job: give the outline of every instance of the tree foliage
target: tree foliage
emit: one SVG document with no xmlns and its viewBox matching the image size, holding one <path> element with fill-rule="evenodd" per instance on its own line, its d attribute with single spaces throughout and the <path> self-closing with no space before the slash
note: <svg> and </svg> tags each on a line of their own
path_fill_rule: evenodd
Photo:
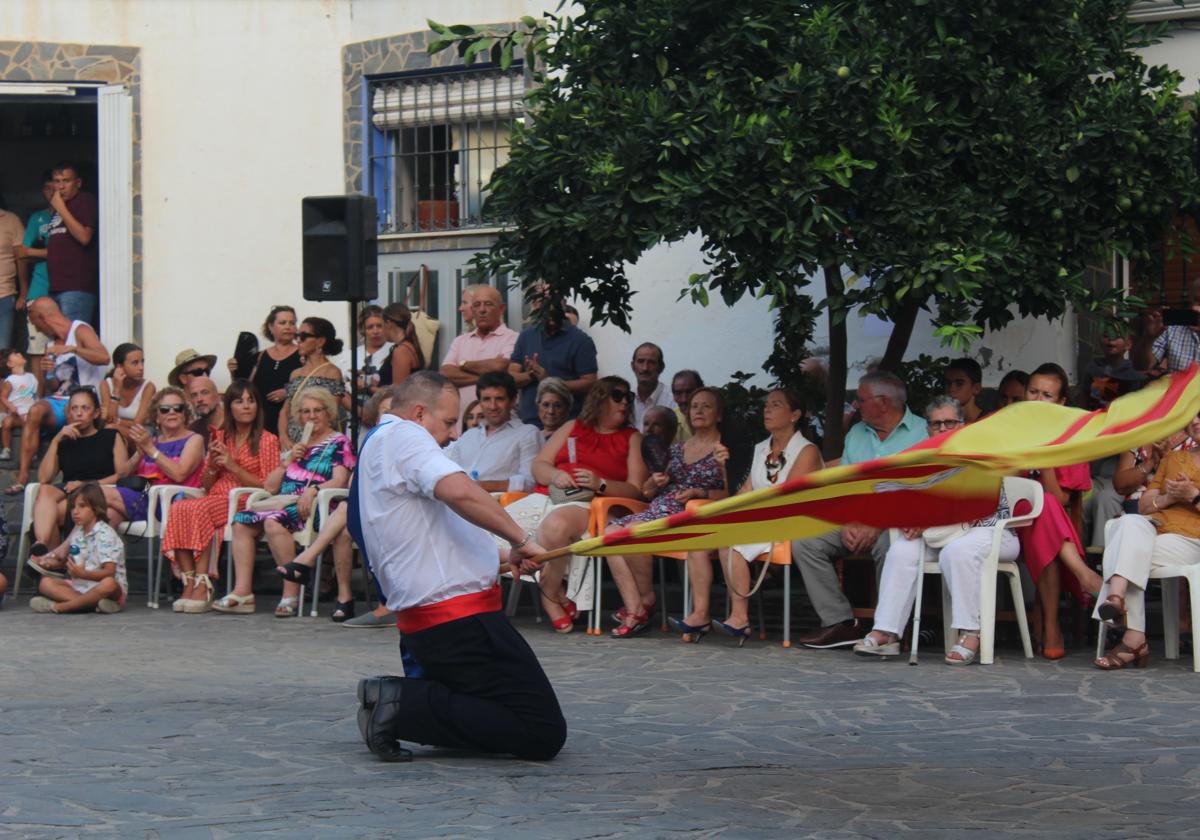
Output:
<svg viewBox="0 0 1200 840">
<path fill-rule="evenodd" d="M 899 363 L 918 310 L 928 310 L 946 342 L 961 345 L 1020 316 L 1059 317 L 1071 306 L 1104 313 L 1129 314 L 1117 291 L 1097 294 L 1084 283 L 1083 269 L 1111 253 L 1134 254 L 1161 235 L 1177 210 L 1197 207 L 1196 118 L 1174 70 L 1147 66 L 1136 51 L 1160 35 L 1126 19 L 1133 0 L 1017 0 L 1001 3 L 964 3 L 959 0 L 744 0 L 595 0 L 575 16 L 525 20 L 513 32 L 437 27 L 461 53 L 502 59 L 521 47 L 536 68 L 537 85 L 528 96 L 532 120 L 513 135 L 510 160 L 493 175 L 487 213 L 508 225 L 479 268 L 505 271 L 588 301 L 594 318 L 628 328 L 633 303 L 625 268 L 649 248 L 699 233 L 708 270 L 686 280 L 691 299 L 706 304 L 711 293 L 731 304 L 747 294 L 771 297 L 782 325 L 807 330 L 822 310 L 831 321 L 831 389 L 845 388 L 845 316 L 856 307 L 897 324 L 885 365 Z"/>
</svg>

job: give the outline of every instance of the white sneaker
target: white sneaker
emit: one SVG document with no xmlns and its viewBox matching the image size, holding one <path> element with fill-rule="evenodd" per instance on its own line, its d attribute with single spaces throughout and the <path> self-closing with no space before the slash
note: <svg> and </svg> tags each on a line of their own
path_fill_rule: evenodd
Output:
<svg viewBox="0 0 1200 840">
<path fill-rule="evenodd" d="M 56 611 L 53 608 L 55 602 L 48 598 L 41 596 L 36 596 L 30 600 L 29 605 L 33 612 L 38 613 L 52 613 Z"/>
<path fill-rule="evenodd" d="M 122 611 L 121 605 L 113 599 L 103 598 L 96 605 L 96 612 L 104 614 L 115 614 Z"/>
<path fill-rule="evenodd" d="M 11 448 L 5 447 L 0 450 L 0 460 L 3 460 L 7 461 L 12 459 L 12 453 Z"/>
</svg>

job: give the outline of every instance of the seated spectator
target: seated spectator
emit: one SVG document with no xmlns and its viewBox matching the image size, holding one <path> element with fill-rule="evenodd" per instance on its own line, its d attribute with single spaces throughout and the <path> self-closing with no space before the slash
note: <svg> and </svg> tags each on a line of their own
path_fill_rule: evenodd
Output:
<svg viewBox="0 0 1200 840">
<path fill-rule="evenodd" d="M 1006 374 L 1002 379 L 997 389 L 997 409 L 1003 408 L 1013 403 L 1025 400 L 1029 379 L 1029 375 L 1019 370 L 1013 370 Z"/>
<path fill-rule="evenodd" d="M 189 425 L 191 431 L 201 436 L 206 445 L 215 431 L 223 427 L 225 419 L 221 396 L 214 381 L 210 377 L 197 375 L 190 378 L 185 390 L 185 397 L 193 419 Z"/>
<path fill-rule="evenodd" d="M 116 613 L 123 609 L 128 590 L 123 542 L 106 521 L 107 513 L 105 495 L 95 483 L 84 483 L 73 489 L 67 501 L 75 527 L 67 540 L 47 559 L 61 565 L 65 572 L 65 579 L 44 575 L 39 584 L 40 596 L 30 600 L 30 607 L 36 613 L 64 613 L 91 610 L 102 613 Z"/>
<path fill-rule="evenodd" d="M 278 566 L 286 566 L 295 556 L 294 534 L 304 528 L 307 518 L 315 512 L 317 495 L 320 489 L 347 488 L 351 469 L 356 461 L 349 439 L 335 429 L 338 406 L 332 394 L 323 387 L 309 387 L 297 393 L 292 411 L 296 425 L 312 424 L 312 435 L 308 443 L 297 443 L 285 454 L 283 462 L 264 479 L 263 489 L 281 495 L 276 497 L 284 506 L 273 510 L 247 510 L 237 513 L 234 518 L 232 547 L 235 570 L 234 586 L 231 593 L 211 605 L 215 611 L 230 613 L 253 613 L 255 602 L 251 589 L 256 543 L 259 536 L 265 532 L 273 556 Z M 284 583 L 283 595 L 274 613 L 278 618 L 292 617 L 297 614 L 299 584 L 289 581 Z M 339 603 L 338 608 L 354 609 L 352 600 L 349 604 Z M 294 502 L 282 497 L 296 496 Z"/>
<path fill-rule="evenodd" d="M 977 361 L 964 357 L 953 361 L 946 367 L 944 375 L 945 393 L 956 399 L 963 408 L 966 423 L 973 423 L 986 413 L 977 405 L 977 399 L 982 391 L 982 369 Z"/>
<path fill-rule="evenodd" d="M 303 321 L 298 335 L 300 351 L 305 361 L 304 365 L 291 373 L 286 389 L 287 397 L 280 415 L 278 434 L 282 451 L 290 450 L 300 439 L 304 425 L 297 420 L 299 413 L 291 409 L 297 393 L 307 388 L 321 388 L 328 392 L 341 405 L 346 394 L 342 373 L 327 357 L 341 353 L 343 344 L 336 336 L 336 330 L 330 322 L 323 318 L 311 317 Z M 329 419 L 330 429 L 337 429 L 340 423 L 340 414 L 336 413 Z"/>
<path fill-rule="evenodd" d="M 538 384 L 536 396 L 538 417 L 541 427 L 543 441 L 548 440 L 568 419 L 573 396 L 565 382 L 557 377 L 547 377 Z"/>
<path fill-rule="evenodd" d="M 263 324 L 262 335 L 274 343 L 259 354 L 250 378 L 258 393 L 263 396 L 264 416 L 264 428 L 277 436 L 282 407 L 287 398 L 287 385 L 293 371 L 301 367 L 304 361 L 295 340 L 297 329 L 295 309 L 290 306 L 273 306 Z"/>
<path fill-rule="evenodd" d="M 460 422 L 461 428 L 465 431 L 475 428 L 480 425 L 483 419 L 484 413 L 479 400 L 472 400 L 467 406 L 462 415 Z"/>
<path fill-rule="evenodd" d="M 120 481 L 115 488 L 105 488 L 106 500 L 111 513 L 130 521 L 144 521 L 148 512 L 148 489 L 158 483 L 197 487 L 201 485 L 204 456 L 204 443 L 202 437 L 188 429 L 189 411 L 183 392 L 177 387 L 168 387 L 156 392 L 149 409 L 155 423 L 156 434 L 152 435 L 142 425 L 131 428 L 130 439 L 137 450 L 120 472 L 130 478 Z"/>
<path fill-rule="evenodd" d="M 522 422 L 537 425 L 538 413 L 536 406 L 537 384 L 548 376 L 561 378 L 573 395 L 570 416 L 575 417 L 581 410 L 583 399 L 597 380 L 596 348 L 592 339 L 565 319 L 562 313 L 562 302 L 548 301 L 544 304 L 547 308 L 542 324 L 528 327 L 519 334 L 513 351 L 509 369 L 521 391 L 519 412 Z"/>
<path fill-rule="evenodd" d="M 994 524 L 1012 516 L 1002 487 L 997 510 L 992 516 L 971 523 L 971 528 L 942 547 L 928 549 L 938 558 L 952 601 L 952 627 L 959 631 L 958 641 L 944 659 L 950 665 L 966 665 L 974 661 L 979 650 L 981 565 L 991 550 Z M 882 572 L 873 628 L 853 649 L 860 656 L 894 656 L 900 653 L 900 637 L 913 611 L 921 564 L 927 554 L 922 528 L 903 529 L 901 537 L 888 547 Z M 960 398 L 952 394 L 934 398 L 926 409 L 928 435 L 934 436 L 965 426 L 965 412 Z M 1000 560 L 1015 560 L 1019 552 L 1019 542 L 1013 531 L 1005 530 L 1001 535 Z"/>
<path fill-rule="evenodd" d="M 278 466 L 280 458 L 278 437 L 263 428 L 263 406 L 253 385 L 248 380 L 235 380 L 224 394 L 223 425 L 213 432 L 201 482 L 207 493 L 204 497 L 180 499 L 172 504 L 161 546 L 162 553 L 170 560 L 174 574 L 183 581 L 183 590 L 172 606 L 175 612 L 200 613 L 209 611 L 213 598 L 212 580 L 220 577 L 219 552 L 213 549 L 214 539 L 218 547 L 227 521 L 229 492 L 236 487 L 262 487 L 267 475 Z M 239 508 L 244 508 L 244 497 Z"/>
<path fill-rule="evenodd" d="M 487 372 L 477 379 L 477 390 L 484 417 L 482 424 L 466 431 L 446 448 L 446 456 L 461 466 L 471 479 L 489 492 L 518 491 L 532 490 L 534 483 L 531 471 L 532 463 L 541 447 L 541 440 L 536 428 L 521 423 L 513 414 L 517 393 L 515 382 L 508 372 Z"/>
<path fill-rule="evenodd" d="M 686 412 L 692 395 L 695 391 L 704 386 L 703 379 L 696 370 L 685 369 L 678 372 L 672 377 L 672 396 L 675 402 L 674 412 L 676 416 L 678 431 L 676 441 L 681 443 L 686 441 L 690 434 L 687 424 Z"/>
<path fill-rule="evenodd" d="M 695 499 L 719 499 L 728 496 L 728 482 L 724 471 L 730 451 L 721 443 L 720 428 L 724 405 L 720 392 L 710 388 L 700 388 L 693 395 L 688 414 L 689 427 L 692 435 L 686 443 L 673 443 L 666 471 L 651 473 L 643 483 L 640 494 L 651 502 L 645 511 L 620 518 L 608 526 L 609 531 L 683 512 L 688 501 Z M 609 557 L 609 566 L 622 597 L 624 611 L 621 624 L 612 631 L 614 637 L 625 638 L 642 633 L 649 628 L 650 613 L 655 597 L 652 581 L 652 558 L 647 555 L 616 555 Z M 694 627 L 672 616 L 668 621 L 679 632 L 693 635 L 696 641 L 709 630 L 707 625 Z"/>
<path fill-rule="evenodd" d="M 3 383 L 0 387 L 0 405 L 5 413 L 0 424 L 0 460 L 11 460 L 12 432 L 14 428 L 22 428 L 28 415 L 29 410 L 37 400 L 38 384 L 37 377 L 28 371 L 26 357 L 20 351 L 14 350 L 0 351 L 0 358 L 4 359 L 7 372 Z"/>
<path fill-rule="evenodd" d="M 1112 626 L 1126 628 L 1121 641 L 1093 663 L 1102 670 L 1119 670 L 1130 666 L 1145 667 L 1149 657 L 1145 613 L 1145 592 L 1152 572 L 1159 569 L 1200 563 L 1200 515 L 1194 502 L 1200 493 L 1200 450 L 1167 451 L 1154 478 L 1139 500 L 1139 514 L 1129 514 L 1119 518 L 1104 553 L 1103 567 L 1105 582 L 1099 594 L 1095 617 Z M 1200 418 L 1189 423 L 1188 434 L 1193 440 L 1200 436 Z"/>
<path fill-rule="evenodd" d="M 384 310 L 387 340 L 393 344 L 392 351 L 380 371 L 380 386 L 399 384 L 408 378 L 411 373 L 425 368 L 428 361 L 425 357 L 420 345 L 411 311 L 403 303 L 391 303 Z"/>
<path fill-rule="evenodd" d="M 887 536 L 877 529 L 859 524 L 852 524 L 826 534 L 792 542 L 792 552 L 810 599 L 821 623 L 821 630 L 797 640 L 804 647 L 823 649 L 852 645 L 864 635 L 841 588 L 834 565 L 837 559 L 848 554 L 868 552 L 873 556 L 878 576 L 882 568 L 887 548 Z M 863 419 L 851 427 L 846 435 L 840 464 L 850 465 L 894 454 L 927 439 L 927 427 L 906 407 L 907 393 L 904 383 L 895 375 L 885 371 L 875 371 L 860 378 L 854 403 Z"/>
<path fill-rule="evenodd" d="M 581 538 L 588 529 L 592 496 L 612 496 L 639 499 L 647 474 L 640 450 L 641 434 L 628 425 L 633 397 L 628 383 L 620 377 L 606 376 L 593 384 L 578 418 L 561 425 L 535 458 L 532 473 L 538 484 L 535 495 L 509 506 L 510 515 L 523 527 L 538 521 L 537 542 L 548 550 L 563 547 Z M 578 609 L 574 601 L 563 594 L 563 582 L 567 567 L 567 557 L 545 563 L 539 578 L 543 606 L 556 632 L 571 633 Z M 572 577 L 583 574 L 586 564 L 572 568 Z"/>
<path fill-rule="evenodd" d="M 209 377 L 216 366 L 217 356 L 212 354 L 202 355 L 192 348 L 188 348 L 177 354 L 175 358 L 175 365 L 168 374 L 168 384 L 185 391 L 189 383 L 196 377 Z"/>
<path fill-rule="evenodd" d="M 475 329 L 457 336 L 451 344 L 439 371 L 459 388 L 460 404 L 477 399 L 477 382 L 483 374 L 491 372 L 506 372 L 518 335 L 504 324 L 506 307 L 501 292 L 494 287 L 481 285 L 476 287 L 472 304 Z"/>
<path fill-rule="evenodd" d="M 124 445 L 115 430 L 101 428 L 98 397 L 90 388 L 77 388 L 69 397 L 66 413 L 68 421 L 53 438 L 39 466 L 39 485 L 32 514 L 34 542 L 29 553 L 38 559 L 60 543 L 60 530 L 70 514 L 66 495 L 88 482 L 115 486 L 120 468 L 128 457 Z M 30 564 L 36 569 L 55 568 L 54 563 L 35 560 Z M 61 470 L 62 484 L 52 483 Z"/>
<path fill-rule="evenodd" d="M 100 386 L 100 399 L 104 424 L 116 430 L 130 446 L 130 430 L 135 426 L 146 425 L 150 404 L 156 389 L 153 383 L 144 378 L 144 354 L 142 348 L 133 343 L 122 343 L 113 350 L 113 370 Z"/>
<path fill-rule="evenodd" d="M 29 315 L 36 328 L 52 339 L 42 360 L 43 370 L 53 372 L 54 381 L 48 384 L 47 397 L 34 403 L 30 408 L 23 428 L 19 464 L 15 482 L 5 492 L 11 496 L 22 493 L 39 446 L 41 432 L 58 430 L 67 423 L 67 403 L 72 389 L 78 386 L 98 389 L 105 373 L 105 367 L 109 362 L 109 354 L 92 327 L 82 321 L 71 321 L 65 318 L 51 297 L 42 297 L 29 304 Z"/>
<path fill-rule="evenodd" d="M 1102 582 L 1100 576 L 1086 564 L 1081 540 L 1066 510 L 1072 491 L 1085 492 L 1090 486 L 1089 466 L 1087 463 L 1026 473 L 1028 477 L 1040 481 L 1045 492 L 1042 512 L 1029 526 L 1018 531 L 1024 560 L 1037 589 L 1037 600 L 1031 620 L 1031 633 L 1041 642 L 1043 655 L 1052 660 L 1066 656 L 1058 616 L 1058 607 L 1062 584 L 1059 570 L 1064 565 L 1070 573 L 1066 585 L 1078 602 L 1084 602 L 1086 593 L 1097 593 Z M 1065 371 L 1056 364 L 1047 362 L 1030 375 L 1026 398 L 1065 405 L 1070 385 Z"/>
<path fill-rule="evenodd" d="M 323 552 L 332 545 L 337 592 L 336 599 L 337 605 L 330 615 L 333 622 L 356 628 L 379 628 L 395 625 L 393 614 L 383 603 L 370 613 L 356 617 L 351 579 L 354 543 L 347 527 L 347 504 L 334 507 L 309 546 L 302 551 L 292 562 L 276 567 L 276 573 L 286 580 L 306 585 L 311 581 L 311 570 Z M 381 416 L 390 412 L 395 386 L 388 386 L 375 394 L 364 409 L 364 425 L 369 429 L 377 425 Z M 359 440 L 360 448 L 365 438 L 365 433 Z"/>
<path fill-rule="evenodd" d="M 649 409 L 656 406 L 675 407 L 673 396 L 666 385 L 659 380 L 665 368 L 665 359 L 661 348 L 654 343 L 645 342 L 635 349 L 631 362 L 631 368 L 636 382 L 634 406 L 634 426 L 639 429 L 643 427 L 644 416 Z"/>
<path fill-rule="evenodd" d="M 1200 446 L 1200 442 L 1193 438 L 1185 431 L 1179 431 L 1165 439 L 1121 454 L 1113 478 L 1114 490 L 1123 497 L 1122 512 L 1132 514 L 1138 513 L 1140 498 L 1156 474 L 1163 458 L 1168 453 L 1174 451 L 1189 451 Z"/>
<path fill-rule="evenodd" d="M 775 389 L 768 394 L 763 411 L 763 424 L 769 436 L 755 447 L 752 457 L 750 474 L 737 492 L 742 493 L 769 488 L 822 468 L 823 464 L 819 449 L 798 430 L 804 414 L 800 397 L 789 389 Z M 712 551 L 690 551 L 687 560 L 693 603 L 692 612 L 681 621 L 671 621 L 672 625 L 698 642 L 711 623 L 743 644 L 751 633 L 748 611 L 750 583 L 749 563 L 773 550 L 770 542 L 722 549 L 719 554 L 729 596 L 730 610 L 725 621 L 711 619 Z M 708 389 L 699 389 L 693 399 L 693 412 L 696 397 L 712 392 Z M 683 447 L 693 445 L 694 436 Z M 674 417 L 669 411 L 664 416 Z"/>
<path fill-rule="evenodd" d="M 678 421 L 673 407 L 655 406 L 645 412 L 642 425 L 643 434 L 647 437 L 654 436 L 662 440 L 665 444 L 669 445 L 675 442 L 678 431 Z"/>
</svg>

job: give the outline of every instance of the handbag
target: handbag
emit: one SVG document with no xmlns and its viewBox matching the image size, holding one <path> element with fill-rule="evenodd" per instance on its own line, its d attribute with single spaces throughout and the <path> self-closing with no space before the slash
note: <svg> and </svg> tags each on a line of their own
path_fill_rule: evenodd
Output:
<svg viewBox="0 0 1200 840">
<path fill-rule="evenodd" d="M 264 512 L 282 510 L 288 506 L 298 502 L 300 496 L 293 494 L 277 494 L 265 498 L 254 500 L 247 505 L 248 509 L 255 512 Z"/>
<path fill-rule="evenodd" d="M 139 493 L 145 493 L 150 483 L 148 479 L 139 475 L 134 475 L 118 479 L 116 483 L 116 487 L 127 489 Z"/>
<path fill-rule="evenodd" d="M 413 325 L 417 341 L 426 363 L 426 369 L 436 370 L 432 360 L 434 359 L 437 336 L 441 323 L 427 314 L 428 304 L 428 267 L 422 264 L 420 270 L 420 284 L 418 292 L 419 297 L 415 307 L 411 302 L 407 304 L 410 310 Z"/>
<path fill-rule="evenodd" d="M 928 546 L 935 549 L 941 549 L 954 540 L 964 535 L 971 530 L 971 525 L 964 523 L 928 528 L 923 532 L 922 537 Z"/>
<path fill-rule="evenodd" d="M 595 495 L 595 491 L 589 488 L 578 487 L 566 488 L 566 489 L 551 485 L 548 489 L 548 493 L 551 503 L 557 505 L 569 502 L 582 502 L 586 503 L 591 501 Z"/>
</svg>

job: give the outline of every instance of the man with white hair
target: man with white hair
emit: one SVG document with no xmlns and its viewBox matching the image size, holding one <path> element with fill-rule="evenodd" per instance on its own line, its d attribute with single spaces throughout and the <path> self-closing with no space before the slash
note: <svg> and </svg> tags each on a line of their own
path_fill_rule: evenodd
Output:
<svg viewBox="0 0 1200 840">
<path fill-rule="evenodd" d="M 849 602 L 842 590 L 833 562 L 848 554 L 869 551 L 875 560 L 877 579 L 887 553 L 888 541 L 880 530 L 862 524 L 850 524 L 841 529 L 816 537 L 794 541 L 792 545 L 793 558 L 801 574 L 807 592 L 821 623 L 821 630 L 797 640 L 804 647 L 823 649 L 854 645 L 864 636 Z M 847 432 L 840 463 L 845 466 L 891 455 L 906 449 L 927 438 L 926 423 L 908 409 L 906 386 L 896 375 L 885 371 L 875 371 L 860 378 L 854 403 L 862 419 Z"/>
<path fill-rule="evenodd" d="M 506 554 L 515 576 L 537 570 L 528 560 L 544 550 L 442 450 L 458 422 L 459 393 L 449 378 L 421 370 L 391 389 L 392 406 L 364 441 L 350 492 L 347 524 L 377 581 L 387 607 L 396 612 L 406 676 L 377 676 L 360 681 L 358 724 L 367 747 L 384 761 L 411 760 L 412 753 L 398 745 L 400 741 L 502 754 L 533 760 L 553 759 L 566 740 L 566 725 L 553 690 L 533 652 L 503 613 L 498 577 L 500 554 Z M 498 553 L 492 534 L 508 542 L 512 550 Z"/>
</svg>

